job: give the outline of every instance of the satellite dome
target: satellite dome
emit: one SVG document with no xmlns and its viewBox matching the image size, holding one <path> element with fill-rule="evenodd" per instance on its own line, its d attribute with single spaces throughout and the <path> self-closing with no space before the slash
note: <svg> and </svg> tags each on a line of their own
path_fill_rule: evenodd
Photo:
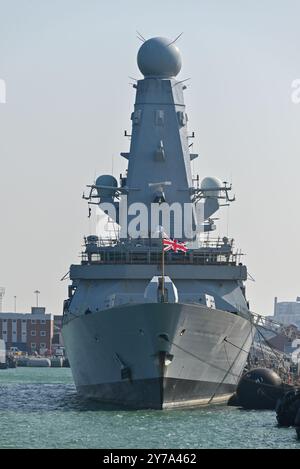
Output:
<svg viewBox="0 0 300 469">
<path fill-rule="evenodd" d="M 97 188 L 98 194 L 101 199 L 106 198 L 110 198 L 114 196 L 117 188 L 118 187 L 118 183 L 116 179 L 111 175 L 100 175 L 96 180 L 95 185 L 99 187 Z"/>
<path fill-rule="evenodd" d="M 138 66 L 142 74 L 146 77 L 153 77 L 166 78 L 175 77 L 180 71 L 182 63 L 179 50 L 170 39 L 160 37 L 156 37 L 145 41 L 140 48 L 138 52 L 137 59 Z"/>
<path fill-rule="evenodd" d="M 202 180 L 201 185 L 201 189 L 204 193 L 206 192 L 205 196 L 210 197 L 218 197 L 220 192 L 220 190 L 223 186 L 222 182 L 220 179 L 213 177 L 207 177 Z"/>
</svg>

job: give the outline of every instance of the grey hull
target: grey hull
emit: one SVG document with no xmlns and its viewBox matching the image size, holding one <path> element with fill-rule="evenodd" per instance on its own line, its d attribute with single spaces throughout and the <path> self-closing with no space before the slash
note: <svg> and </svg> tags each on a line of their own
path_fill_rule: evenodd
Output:
<svg viewBox="0 0 300 469">
<path fill-rule="evenodd" d="M 252 341 L 252 330 L 250 321 L 235 314 L 202 306 L 187 304 L 163 304 L 151 303 L 117 307 L 71 319 L 63 325 L 63 335 L 74 379 L 78 392 L 84 396 L 97 399 L 107 403 L 136 408 L 151 408 L 158 409 L 198 405 L 226 401 L 234 391 L 240 375 L 243 370 Z"/>
<path fill-rule="evenodd" d="M 172 378 L 153 378 L 155 379 L 138 380 L 127 382 L 109 383 L 78 387 L 79 394 L 109 404 L 136 409 L 143 409 L 148 408 L 160 410 L 170 408 L 189 407 L 227 402 L 230 397 L 235 390 L 235 386 L 230 384 L 222 384 L 219 386 L 214 383 L 209 383 L 201 381 L 183 380 Z M 218 388 L 216 395 L 215 393 L 217 386 Z"/>
</svg>

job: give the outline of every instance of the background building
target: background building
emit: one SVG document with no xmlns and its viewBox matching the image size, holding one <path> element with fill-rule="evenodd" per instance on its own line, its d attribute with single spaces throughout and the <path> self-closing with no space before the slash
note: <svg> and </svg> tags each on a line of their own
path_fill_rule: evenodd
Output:
<svg viewBox="0 0 300 469">
<path fill-rule="evenodd" d="M 274 319 L 281 323 L 286 324 L 295 324 L 300 329 L 300 297 L 296 297 L 296 301 L 292 301 L 278 302 L 277 296 L 275 297 L 274 306 Z"/>
<path fill-rule="evenodd" d="M 46 314 L 46 308 L 42 307 L 31 307 L 31 313 L 15 313 L 7 312 L 0 313 L 0 338 L 5 341 L 7 350 L 11 347 L 16 347 L 21 351 L 32 353 L 36 352 L 41 353 L 51 350 L 51 345 L 53 334 L 53 316 L 50 314 Z"/>
</svg>

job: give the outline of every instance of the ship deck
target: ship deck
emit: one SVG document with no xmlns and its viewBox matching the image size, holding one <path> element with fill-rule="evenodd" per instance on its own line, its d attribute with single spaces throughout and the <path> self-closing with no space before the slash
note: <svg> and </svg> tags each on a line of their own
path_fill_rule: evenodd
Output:
<svg viewBox="0 0 300 469">
<path fill-rule="evenodd" d="M 111 240 L 105 244 L 101 239 L 94 240 L 97 237 L 93 237 L 93 241 L 85 240 L 85 249 L 81 254 L 81 261 L 82 265 L 93 264 L 149 264 L 157 265 L 162 263 L 162 253 L 161 246 L 156 239 L 152 244 L 150 240 L 139 240 L 134 243 L 123 243 L 119 241 L 114 242 Z M 229 243 L 225 243 L 217 239 L 204 241 L 200 247 L 195 249 L 191 249 L 186 252 L 174 252 L 170 251 L 164 253 L 164 260 L 165 264 L 178 265 L 224 265 L 234 266 L 240 264 L 242 252 L 233 252 L 233 239 Z"/>
</svg>

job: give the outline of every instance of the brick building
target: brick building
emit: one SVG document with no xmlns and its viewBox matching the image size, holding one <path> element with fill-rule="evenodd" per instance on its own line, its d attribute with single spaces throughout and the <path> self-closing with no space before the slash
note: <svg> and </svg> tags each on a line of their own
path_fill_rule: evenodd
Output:
<svg viewBox="0 0 300 469">
<path fill-rule="evenodd" d="M 0 313 L 0 338 L 5 341 L 7 349 L 11 347 L 16 347 L 20 350 L 25 352 L 32 353 L 36 351 L 42 353 L 47 350 L 51 351 L 51 346 L 53 334 L 53 316 L 50 314 L 46 314 L 46 309 L 42 307 L 32 307 L 31 313 Z"/>
</svg>

